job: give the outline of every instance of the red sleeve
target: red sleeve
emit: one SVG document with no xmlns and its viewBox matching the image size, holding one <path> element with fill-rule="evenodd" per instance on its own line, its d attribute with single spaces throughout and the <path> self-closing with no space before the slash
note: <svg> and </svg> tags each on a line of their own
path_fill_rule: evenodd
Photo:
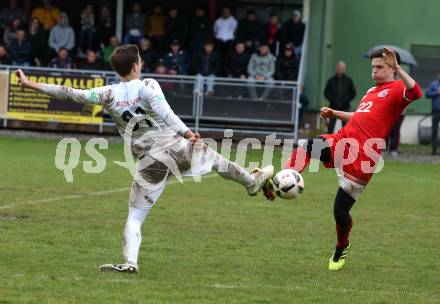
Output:
<svg viewBox="0 0 440 304">
<path fill-rule="evenodd" d="M 419 84 L 416 82 L 413 88 L 409 89 L 406 89 L 405 87 L 404 94 L 404 98 L 409 102 L 411 102 L 421 98 L 423 94 L 422 90 Z"/>
</svg>

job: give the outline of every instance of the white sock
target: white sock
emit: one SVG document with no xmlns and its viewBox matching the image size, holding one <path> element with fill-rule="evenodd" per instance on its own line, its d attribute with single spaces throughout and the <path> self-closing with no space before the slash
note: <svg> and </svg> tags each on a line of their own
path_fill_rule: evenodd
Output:
<svg viewBox="0 0 440 304">
<path fill-rule="evenodd" d="M 150 210 L 151 206 L 146 209 L 140 209 L 133 207 L 129 206 L 129 212 L 127 220 L 125 227 L 123 241 L 123 252 L 124 258 L 126 263 L 133 265 L 137 267 L 138 255 L 142 239 L 141 232 L 141 227 L 144 221 Z"/>
</svg>

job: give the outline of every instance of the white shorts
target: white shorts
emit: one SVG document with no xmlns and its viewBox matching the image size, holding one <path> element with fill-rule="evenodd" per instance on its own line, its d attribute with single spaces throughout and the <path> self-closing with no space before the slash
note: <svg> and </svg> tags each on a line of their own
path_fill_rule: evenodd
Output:
<svg viewBox="0 0 440 304">
<path fill-rule="evenodd" d="M 180 138 L 173 144 L 169 146 L 150 151 L 139 161 L 137 171 L 133 181 L 129 201 L 129 205 L 136 208 L 143 209 L 151 207 L 158 199 L 170 177 L 177 174 L 184 176 L 202 175 L 211 172 L 214 158 L 217 153 L 209 147 L 205 146 L 201 149 L 201 154 L 195 154 L 193 145 L 184 138 Z M 194 155 L 198 155 L 202 157 L 194 157 Z M 199 160 L 195 162 L 195 158 Z"/>
</svg>

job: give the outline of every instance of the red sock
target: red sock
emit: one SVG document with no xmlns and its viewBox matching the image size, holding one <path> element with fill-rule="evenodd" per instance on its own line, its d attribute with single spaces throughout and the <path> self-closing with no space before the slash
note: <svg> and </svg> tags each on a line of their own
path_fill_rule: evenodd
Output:
<svg viewBox="0 0 440 304">
<path fill-rule="evenodd" d="M 283 166 L 284 169 L 291 168 L 295 170 L 300 173 L 301 173 L 310 162 L 310 157 L 307 153 L 305 149 L 303 147 L 299 147 L 293 151 L 290 157 L 286 163 Z"/>
<path fill-rule="evenodd" d="M 345 228 L 341 228 L 338 224 L 336 224 L 337 240 L 337 242 L 336 247 L 340 248 L 344 248 L 349 244 L 349 240 L 348 239 L 351 229 L 353 225 L 353 221 L 351 221 Z"/>
</svg>

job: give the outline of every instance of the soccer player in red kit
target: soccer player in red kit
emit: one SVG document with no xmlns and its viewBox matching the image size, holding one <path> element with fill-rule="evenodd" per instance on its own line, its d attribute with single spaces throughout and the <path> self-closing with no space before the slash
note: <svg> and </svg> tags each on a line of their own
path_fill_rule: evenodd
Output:
<svg viewBox="0 0 440 304">
<path fill-rule="evenodd" d="M 335 118 L 349 122 L 335 134 L 325 134 L 313 139 L 308 140 L 304 145 L 300 145 L 291 155 L 284 168 L 292 168 L 300 172 L 304 170 L 312 158 L 321 160 L 327 168 L 335 168 L 339 179 L 339 188 L 336 195 L 334 206 L 334 216 L 336 223 L 337 241 L 335 251 L 329 262 L 329 270 L 340 270 L 344 265 L 346 256 L 350 247 L 349 234 L 353 224 L 349 211 L 362 192 L 377 168 L 383 160 L 380 155 L 381 149 L 385 148 L 385 141 L 393 125 L 405 108 L 413 101 L 419 99 L 422 95 L 421 87 L 400 67 L 400 56 L 387 47 L 372 53 L 370 57 L 372 65 L 372 77 L 377 85 L 369 89 L 363 97 L 355 113 L 338 111 L 325 107 L 321 109 L 321 118 Z M 267 199 L 274 199 L 276 196 L 269 182 L 263 189 Z"/>
</svg>

